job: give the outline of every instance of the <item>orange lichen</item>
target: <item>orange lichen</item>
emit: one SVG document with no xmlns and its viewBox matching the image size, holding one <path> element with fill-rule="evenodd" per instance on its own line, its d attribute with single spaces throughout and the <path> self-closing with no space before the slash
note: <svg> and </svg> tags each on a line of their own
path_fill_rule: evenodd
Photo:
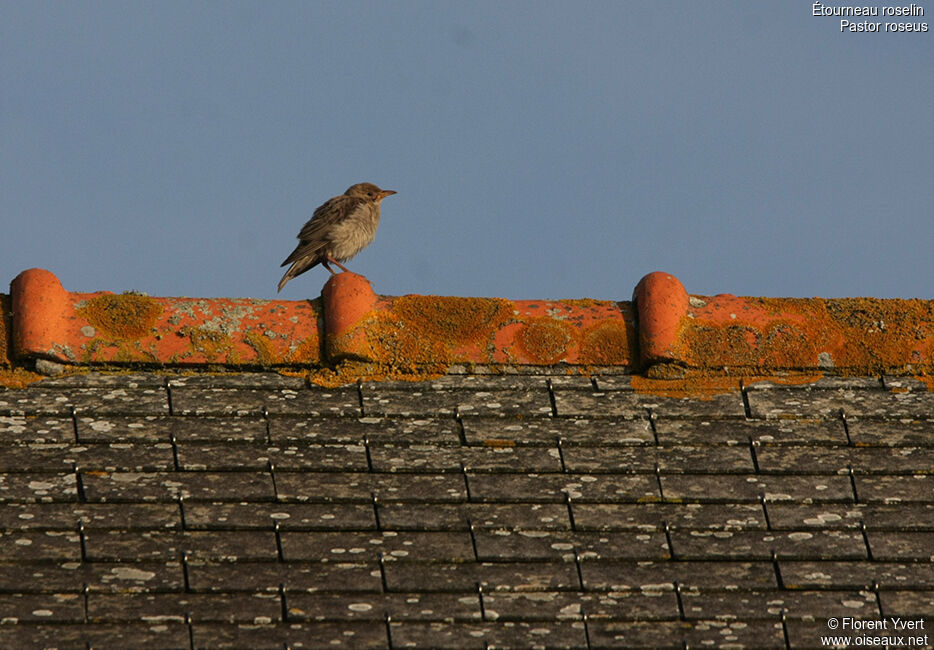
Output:
<svg viewBox="0 0 934 650">
<path fill-rule="evenodd" d="M 870 375 L 892 372 L 900 373 L 913 368 L 930 366 L 934 361 L 934 301 L 862 298 L 842 299 L 791 299 L 747 298 L 732 300 L 738 303 L 736 313 L 729 322 L 713 310 L 698 310 L 694 318 L 686 317 L 682 320 L 680 337 L 674 354 L 692 367 L 756 368 L 765 371 L 822 368 L 849 375 Z"/>
<path fill-rule="evenodd" d="M 243 341 L 252 348 L 256 354 L 256 362 L 264 366 L 269 366 L 279 362 L 275 349 L 268 337 L 255 330 L 249 330 L 243 334 Z"/>
<path fill-rule="evenodd" d="M 0 294 L 0 368 L 9 368 L 12 362 L 11 358 L 11 337 L 12 329 L 10 324 L 11 316 L 11 307 L 9 294 Z"/>
<path fill-rule="evenodd" d="M 0 386 L 12 389 L 20 389 L 25 388 L 30 384 L 41 380 L 45 377 L 43 375 L 20 368 L 13 368 L 11 369 L 0 369 Z"/>
<path fill-rule="evenodd" d="M 625 365 L 630 364 L 638 358 L 637 341 L 636 335 L 631 337 L 624 321 L 609 320 L 598 323 L 583 333 L 580 349 L 581 362 L 600 365 Z"/>
<path fill-rule="evenodd" d="M 822 377 L 822 373 L 795 373 L 745 376 L 727 373 L 718 374 L 709 372 L 685 371 L 685 376 L 676 379 L 664 378 L 652 378 L 635 375 L 631 377 L 631 386 L 638 393 L 677 398 L 693 398 L 703 400 L 709 400 L 720 394 L 738 393 L 742 383 L 747 386 L 754 383 L 765 381 L 783 385 L 801 385 L 813 383 Z"/>
<path fill-rule="evenodd" d="M 91 299 L 76 309 L 76 313 L 85 319 L 104 338 L 129 340 L 138 339 L 150 334 L 163 310 L 163 306 L 157 301 L 149 297 L 137 294 L 126 293 L 120 295 L 104 294 Z"/>
<path fill-rule="evenodd" d="M 516 342 L 520 350 L 526 357 L 534 362 L 549 365 L 556 363 L 566 356 L 568 348 L 574 337 L 574 328 L 565 321 L 546 317 L 528 319 L 516 335 Z"/>
<path fill-rule="evenodd" d="M 491 298 L 446 297 L 409 295 L 397 298 L 393 301 L 392 310 L 411 331 L 454 347 L 469 345 L 483 344 L 493 333 L 513 316 L 513 304 L 507 300 Z"/>
<path fill-rule="evenodd" d="M 321 358 L 320 341 L 316 332 L 300 341 L 293 351 L 287 355 L 286 360 L 289 363 L 308 364 L 319 363 Z"/>
</svg>

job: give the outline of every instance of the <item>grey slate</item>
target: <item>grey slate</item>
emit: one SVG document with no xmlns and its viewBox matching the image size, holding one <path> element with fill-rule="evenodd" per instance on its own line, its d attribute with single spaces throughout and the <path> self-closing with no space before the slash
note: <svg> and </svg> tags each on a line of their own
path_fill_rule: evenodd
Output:
<svg viewBox="0 0 934 650">
<path fill-rule="evenodd" d="M 704 400 L 641 393 L 627 375 L 491 374 L 467 369 L 427 382 L 370 382 L 329 389 L 269 373 L 180 376 L 142 372 L 58 377 L 0 393 L 0 646 L 101 648 L 466 647 L 787 647 L 814 647 L 831 614 L 929 616 L 934 599 L 934 404 L 924 382 L 898 377 L 826 378 L 805 386 L 754 384 Z"/>
</svg>

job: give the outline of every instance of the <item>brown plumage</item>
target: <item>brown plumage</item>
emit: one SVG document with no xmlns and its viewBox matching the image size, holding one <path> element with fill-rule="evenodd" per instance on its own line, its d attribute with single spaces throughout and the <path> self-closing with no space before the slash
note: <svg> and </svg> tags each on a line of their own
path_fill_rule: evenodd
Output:
<svg viewBox="0 0 934 650">
<path fill-rule="evenodd" d="M 380 201 L 397 192 L 390 190 L 383 190 L 370 183 L 360 183 L 352 186 L 342 195 L 331 198 L 315 210 L 312 217 L 304 226 L 298 236 L 300 243 L 280 266 L 291 265 L 279 282 L 277 292 L 282 290 L 287 282 L 320 263 L 333 275 L 329 262 L 335 264 L 344 271 L 349 270 L 340 263 L 349 260 L 373 241 L 380 220 Z"/>
</svg>

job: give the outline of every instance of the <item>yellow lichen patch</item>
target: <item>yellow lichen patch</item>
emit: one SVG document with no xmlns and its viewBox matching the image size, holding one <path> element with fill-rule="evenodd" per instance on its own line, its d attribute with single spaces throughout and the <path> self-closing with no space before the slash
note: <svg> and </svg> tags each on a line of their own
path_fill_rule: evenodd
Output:
<svg viewBox="0 0 934 650">
<path fill-rule="evenodd" d="M 220 331 L 203 327 L 185 327 L 179 329 L 179 334 L 189 338 L 191 351 L 203 354 L 208 363 L 222 360 L 233 362 L 230 356 L 235 356 L 232 342 L 229 336 Z"/>
<path fill-rule="evenodd" d="M 128 293 L 119 295 L 102 295 L 88 300 L 86 304 L 76 309 L 76 313 L 87 320 L 89 324 L 95 328 L 99 336 L 112 339 L 137 339 L 150 334 L 163 310 L 163 306 L 157 301 L 146 296 Z"/>
<path fill-rule="evenodd" d="M 0 386 L 12 389 L 20 389 L 25 388 L 30 384 L 44 379 L 43 375 L 20 368 L 14 368 L 10 369 L 0 369 Z"/>
<path fill-rule="evenodd" d="M 10 343 L 11 328 L 10 324 L 11 314 L 10 297 L 6 294 L 0 294 L 0 368 L 9 368 L 11 364 L 10 353 L 11 348 Z"/>
<path fill-rule="evenodd" d="M 291 363 L 298 363 L 305 364 L 318 363 L 321 357 L 320 346 L 320 340 L 316 334 L 312 334 L 301 341 L 287 356 L 287 361 Z"/>
<path fill-rule="evenodd" d="M 566 356 L 568 347 L 573 339 L 574 331 L 571 325 L 561 320 L 545 317 L 528 319 L 516 336 L 516 342 L 521 352 L 528 358 L 536 363 L 555 364 Z"/>
<path fill-rule="evenodd" d="M 498 329 L 513 316 L 513 304 L 507 300 L 491 298 L 447 297 L 410 295 L 397 298 L 393 301 L 392 310 L 405 324 L 414 333 L 431 338 L 449 347 L 482 344 Z"/>
<path fill-rule="evenodd" d="M 583 333 L 580 349 L 581 362 L 590 364 L 605 365 L 634 364 L 638 356 L 636 336 L 630 337 L 624 321 L 608 320 L 599 323 Z"/>
<path fill-rule="evenodd" d="M 244 333 L 243 338 L 244 342 L 252 348 L 256 354 L 256 362 L 261 365 L 268 366 L 277 363 L 277 355 L 274 346 L 268 337 L 257 331 L 250 330 Z"/>
<path fill-rule="evenodd" d="M 667 397 L 680 398 L 688 397 L 703 400 L 710 400 L 716 395 L 740 392 L 739 377 L 719 376 L 688 377 L 681 379 L 651 379 L 641 376 L 633 375 L 631 379 L 631 386 L 638 393 Z"/>
<path fill-rule="evenodd" d="M 423 368 L 413 371 L 407 371 L 382 364 L 348 360 L 332 368 L 318 368 L 308 373 L 295 373 L 287 371 L 279 371 L 284 375 L 305 377 L 309 382 L 326 387 L 337 387 L 360 381 L 403 381 L 420 382 L 435 379 L 445 374 L 444 370 L 434 371 L 428 368 Z"/>
<path fill-rule="evenodd" d="M 483 446 L 494 448 L 508 448 L 515 447 L 517 443 L 513 440 L 507 439 L 486 439 L 482 441 Z"/>
</svg>

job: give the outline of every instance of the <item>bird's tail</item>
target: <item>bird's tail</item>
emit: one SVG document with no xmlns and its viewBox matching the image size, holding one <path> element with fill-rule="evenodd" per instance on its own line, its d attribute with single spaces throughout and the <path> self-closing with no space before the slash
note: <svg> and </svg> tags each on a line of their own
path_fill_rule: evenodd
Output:
<svg viewBox="0 0 934 650">
<path fill-rule="evenodd" d="M 278 283 L 277 293 L 281 292 L 283 288 L 290 280 L 307 271 L 317 265 L 319 262 L 306 258 L 304 258 L 294 261 Z"/>
</svg>

